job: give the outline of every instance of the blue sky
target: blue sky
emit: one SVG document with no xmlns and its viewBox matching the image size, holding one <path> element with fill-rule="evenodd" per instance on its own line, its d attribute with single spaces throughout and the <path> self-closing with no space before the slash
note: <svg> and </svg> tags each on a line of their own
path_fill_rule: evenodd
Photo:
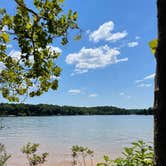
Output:
<svg viewBox="0 0 166 166">
<path fill-rule="evenodd" d="M 148 42 L 157 36 L 156 21 L 156 4 L 155 0 L 142 0 L 138 1 L 128 0 L 124 1 L 120 0 L 83 0 L 66 0 L 64 6 L 64 11 L 71 9 L 78 12 L 78 24 L 82 31 L 82 39 L 79 41 L 72 40 L 72 33 L 69 37 L 70 41 L 68 45 L 64 46 L 53 44 L 54 47 L 58 47 L 61 51 L 61 55 L 57 62 L 63 70 L 59 82 L 59 89 L 56 91 L 50 91 L 40 97 L 28 98 L 24 103 L 31 103 L 35 104 L 40 103 L 64 105 L 85 106 L 109 105 L 128 108 L 146 108 L 153 105 L 153 97 L 155 62 L 153 55 L 152 55 L 148 46 Z M 4 7 L 7 5 L 9 11 L 14 13 L 14 6 L 10 0 L 1 0 L 0 7 Z M 11 47 L 9 49 L 9 53 L 15 53 L 15 51 L 19 51 L 19 48 L 11 42 Z M 27 4 L 31 7 L 32 0 L 27 0 Z M 0 101 L 7 102 L 7 101 L 0 96 Z"/>
</svg>

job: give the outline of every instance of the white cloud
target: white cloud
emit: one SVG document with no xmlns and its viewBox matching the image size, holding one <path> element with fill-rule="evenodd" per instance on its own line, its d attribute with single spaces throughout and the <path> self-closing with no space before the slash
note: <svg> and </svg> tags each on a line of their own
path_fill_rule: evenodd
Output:
<svg viewBox="0 0 166 166">
<path fill-rule="evenodd" d="M 125 94 L 126 93 L 122 92 L 121 91 L 120 96 L 124 96 Z"/>
<path fill-rule="evenodd" d="M 88 96 L 92 98 L 99 96 L 95 93 L 91 94 Z"/>
<path fill-rule="evenodd" d="M 9 56 L 15 59 L 15 60 L 19 60 L 21 57 L 21 52 L 19 51 L 17 51 L 13 49 L 13 50 L 10 51 L 8 55 Z M 61 53 L 62 51 L 60 48 L 52 46 L 53 45 L 49 45 L 46 47 L 50 49 L 48 50 L 52 53 Z M 30 56 L 30 60 L 32 61 L 33 60 L 33 56 Z M 9 45 L 9 48 L 13 47 L 11 46 L 13 45 Z M 39 51 L 41 50 L 40 48 Z"/>
<path fill-rule="evenodd" d="M 144 81 L 143 80 L 136 80 L 135 83 L 139 83 Z"/>
<path fill-rule="evenodd" d="M 79 89 L 71 89 L 67 91 L 69 92 L 67 93 L 73 94 L 71 95 L 76 95 L 81 93 L 81 90 Z"/>
<path fill-rule="evenodd" d="M 147 84 L 141 83 L 143 84 L 140 84 L 136 87 L 146 87 L 147 88 L 152 86 L 152 84 Z"/>
<path fill-rule="evenodd" d="M 152 74 L 145 77 L 144 76 L 144 80 L 153 79 L 154 79 L 155 75 L 155 73 Z"/>
<path fill-rule="evenodd" d="M 125 38 L 127 36 L 127 32 L 126 31 L 113 33 L 112 32 L 114 29 L 114 23 L 112 21 L 108 21 L 110 22 L 107 22 L 102 25 L 96 30 L 90 33 L 89 38 L 89 40 L 96 42 L 98 42 L 102 40 L 108 41 L 112 41 L 114 42 L 121 39 Z"/>
<path fill-rule="evenodd" d="M 9 56 L 16 60 L 19 60 L 21 57 L 21 52 L 20 51 L 12 50 L 9 52 Z"/>
<path fill-rule="evenodd" d="M 91 31 L 88 29 L 86 32 L 86 34 L 90 34 Z"/>
<path fill-rule="evenodd" d="M 154 79 L 155 77 L 155 73 L 151 74 L 147 76 L 142 79 L 134 81 L 136 82 L 134 83 L 140 83 L 147 80 Z"/>
<path fill-rule="evenodd" d="M 127 99 L 131 99 L 131 96 L 128 95 L 123 92 L 122 91 L 119 95 Z"/>
<path fill-rule="evenodd" d="M 11 44 L 7 44 L 7 48 L 12 48 L 13 46 Z"/>
<path fill-rule="evenodd" d="M 138 40 L 142 37 L 139 36 L 136 36 L 135 39 Z"/>
<path fill-rule="evenodd" d="M 138 46 L 139 43 L 137 42 L 129 42 L 128 45 L 128 47 L 134 47 Z"/>
<path fill-rule="evenodd" d="M 87 48 L 83 47 L 78 53 L 74 53 L 70 54 L 66 57 L 66 62 L 67 64 L 71 64 L 75 65 L 75 72 L 81 74 L 81 73 L 85 73 L 92 69 L 102 68 L 108 65 L 115 64 L 121 62 L 128 61 L 128 58 L 118 59 L 117 57 L 120 53 L 120 51 L 118 49 L 114 48 L 110 48 L 110 47 L 106 45 L 96 48 Z"/>
<path fill-rule="evenodd" d="M 47 48 L 49 48 L 50 52 L 52 53 L 56 52 L 54 53 L 61 53 L 62 51 L 59 47 L 55 47 L 51 45 L 48 45 Z"/>
<path fill-rule="evenodd" d="M 131 99 L 131 96 L 126 96 L 127 99 Z"/>
</svg>

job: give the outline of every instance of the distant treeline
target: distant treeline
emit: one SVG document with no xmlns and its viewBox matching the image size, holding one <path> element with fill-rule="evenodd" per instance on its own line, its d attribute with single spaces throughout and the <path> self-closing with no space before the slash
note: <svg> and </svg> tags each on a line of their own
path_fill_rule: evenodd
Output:
<svg viewBox="0 0 166 166">
<path fill-rule="evenodd" d="M 154 113 L 153 112 L 152 108 L 146 109 L 126 109 L 109 106 L 105 106 L 89 107 L 83 107 L 63 106 L 54 105 L 40 104 L 36 105 L 26 104 L 11 104 L 1 103 L 0 106 L 0 116 L 13 116 L 11 115 L 18 116 L 42 116 L 61 115 L 128 115 L 132 114 L 143 115 L 151 115 Z"/>
</svg>

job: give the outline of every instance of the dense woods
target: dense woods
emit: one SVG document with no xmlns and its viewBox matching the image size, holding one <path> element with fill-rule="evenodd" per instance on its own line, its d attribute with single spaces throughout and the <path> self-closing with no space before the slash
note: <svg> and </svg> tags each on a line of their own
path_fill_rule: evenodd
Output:
<svg viewBox="0 0 166 166">
<path fill-rule="evenodd" d="M 54 105 L 40 104 L 36 105 L 24 104 L 13 104 L 1 103 L 0 106 L 0 116 L 7 116 L 11 115 L 18 116 L 42 116 L 61 115 L 128 115 L 132 114 L 145 115 L 149 115 L 153 114 L 153 112 L 151 108 L 147 109 L 129 109 L 119 108 L 111 106 L 107 106 L 87 107 L 83 107 L 63 106 Z"/>
</svg>

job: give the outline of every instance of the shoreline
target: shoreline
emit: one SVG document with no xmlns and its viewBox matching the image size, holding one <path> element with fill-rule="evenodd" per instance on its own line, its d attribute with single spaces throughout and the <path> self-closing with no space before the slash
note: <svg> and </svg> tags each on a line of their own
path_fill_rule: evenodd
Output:
<svg viewBox="0 0 166 166">
<path fill-rule="evenodd" d="M 50 155 L 49 155 L 44 164 L 41 164 L 41 166 L 72 166 L 72 160 L 73 162 L 72 156 L 71 154 L 67 154 L 59 155 L 61 154 L 57 155 L 59 156 L 52 154 Z M 13 154 L 11 158 L 8 160 L 7 165 L 8 166 L 28 166 L 28 162 L 24 154 Z M 101 155 L 95 155 L 95 153 L 92 161 L 90 158 L 91 157 L 87 157 L 86 160 L 86 166 L 91 166 L 91 164 L 93 160 L 93 165 L 97 165 L 96 164 L 103 161 L 103 156 Z M 113 152 L 111 156 L 111 153 L 108 155 L 113 157 L 110 159 L 115 159 L 115 158 L 120 156 L 122 154 L 121 152 L 117 152 L 117 154 L 113 154 Z M 79 158 L 79 162 L 77 163 L 83 163 L 82 158 Z"/>
</svg>

